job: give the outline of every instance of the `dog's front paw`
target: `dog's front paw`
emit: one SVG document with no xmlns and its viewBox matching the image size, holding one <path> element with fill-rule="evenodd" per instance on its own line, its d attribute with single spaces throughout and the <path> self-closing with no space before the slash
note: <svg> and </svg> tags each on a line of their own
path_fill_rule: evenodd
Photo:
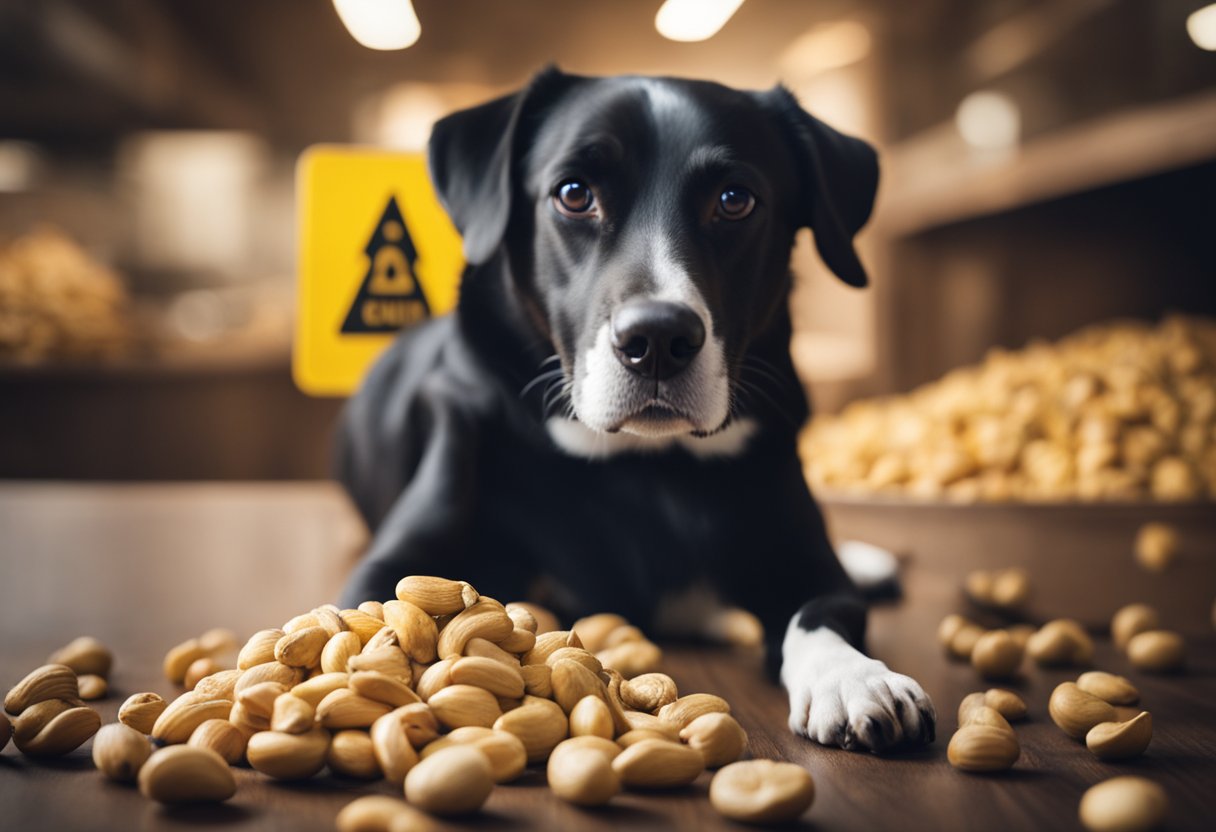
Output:
<svg viewBox="0 0 1216 832">
<path fill-rule="evenodd" d="M 832 662 L 808 661 L 791 663 L 787 657 L 782 676 L 790 696 L 789 726 L 793 732 L 825 745 L 832 745 L 851 750 L 883 751 L 902 746 L 920 746 L 934 741 L 936 716 L 933 704 L 917 682 L 907 676 L 890 671 L 882 662 L 868 658 L 850 648 L 851 655 L 838 653 Z"/>
</svg>

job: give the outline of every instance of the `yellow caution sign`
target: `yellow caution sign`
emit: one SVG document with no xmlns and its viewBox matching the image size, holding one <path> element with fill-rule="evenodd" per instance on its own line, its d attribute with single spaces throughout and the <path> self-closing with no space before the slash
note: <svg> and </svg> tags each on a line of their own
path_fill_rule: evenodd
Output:
<svg viewBox="0 0 1216 832">
<path fill-rule="evenodd" d="M 293 376 L 299 389 L 314 396 L 343 396 L 353 392 L 376 357 L 402 329 L 451 310 L 455 306 L 463 263 L 461 240 L 434 193 L 422 154 L 337 146 L 316 146 L 304 151 L 297 166 L 298 237 L 298 301 L 293 356 Z"/>
</svg>

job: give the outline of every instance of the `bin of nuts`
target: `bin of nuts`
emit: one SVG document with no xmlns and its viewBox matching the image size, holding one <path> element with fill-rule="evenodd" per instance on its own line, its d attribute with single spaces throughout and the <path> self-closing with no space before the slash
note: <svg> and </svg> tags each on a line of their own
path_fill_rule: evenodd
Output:
<svg viewBox="0 0 1216 832">
<path fill-rule="evenodd" d="M 135 338 L 130 298 L 119 276 L 98 262 L 68 236 L 54 228 L 43 227 L 9 241 L 0 241 L 0 363 L 34 364 L 55 360 L 88 360 L 111 357 L 131 352 Z"/>
<path fill-rule="evenodd" d="M 822 493 L 887 494 L 956 501 L 1187 501 L 1216 499 L 1216 321 L 1173 316 L 1156 326 L 1123 321 L 1090 327 L 1052 344 L 1036 342 L 1018 351 L 992 350 L 982 364 L 957 370 L 906 395 L 855 403 L 839 414 L 815 418 L 801 437 L 801 450 L 808 480 Z"/>
<path fill-rule="evenodd" d="M 709 789 L 710 804 L 727 817 L 753 822 L 784 822 L 800 816 L 814 800 L 814 781 L 801 766 L 764 760 L 744 760 L 748 739 L 725 700 L 708 692 L 682 693 L 672 678 L 658 671 L 662 651 L 617 615 L 590 616 L 561 631 L 551 613 L 526 603 L 501 604 L 464 582 L 424 576 L 402 578 L 394 600 L 344 610 L 327 604 L 255 634 L 241 647 L 233 669 L 215 669 L 170 702 L 151 692 L 133 694 L 119 709 L 119 723 L 101 727 L 97 713 L 79 703 L 77 673 L 66 664 L 46 665 L 22 681 L 5 699 L 21 751 L 45 755 L 65 753 L 95 734 L 93 757 L 98 770 L 116 782 L 135 782 L 146 797 L 167 804 L 227 801 L 239 787 L 230 767 L 243 762 L 270 779 L 301 781 L 328 770 L 365 781 L 386 780 L 402 791 L 403 800 L 368 795 L 348 805 L 337 818 L 338 829 L 427 828 L 430 816 L 464 815 L 478 811 L 497 785 L 519 778 L 529 766 L 544 766 L 554 795 L 579 806 L 605 805 L 624 789 L 665 790 L 688 786 L 708 769 L 717 769 Z M 163 664 L 167 678 L 181 685 L 198 662 L 213 662 L 232 641 L 227 631 L 215 630 L 170 649 Z"/>
</svg>

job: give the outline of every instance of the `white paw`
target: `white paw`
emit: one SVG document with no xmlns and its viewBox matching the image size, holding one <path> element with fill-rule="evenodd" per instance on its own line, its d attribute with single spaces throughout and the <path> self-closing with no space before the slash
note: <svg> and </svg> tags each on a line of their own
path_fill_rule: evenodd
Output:
<svg viewBox="0 0 1216 832">
<path fill-rule="evenodd" d="M 855 750 L 881 751 L 896 747 L 924 745 L 934 740 L 936 715 L 933 705 L 918 683 L 907 676 L 890 671 L 883 662 L 865 657 L 832 631 L 823 629 L 807 633 L 792 626 L 786 637 L 781 675 L 790 697 L 790 730 L 820 743 Z"/>
</svg>

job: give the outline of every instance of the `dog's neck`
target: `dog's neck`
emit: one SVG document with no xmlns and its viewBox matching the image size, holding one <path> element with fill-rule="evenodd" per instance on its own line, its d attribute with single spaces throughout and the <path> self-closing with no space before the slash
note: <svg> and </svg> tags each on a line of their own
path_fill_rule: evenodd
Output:
<svg viewBox="0 0 1216 832">
<path fill-rule="evenodd" d="M 541 364 L 554 353 L 550 340 L 539 331 L 514 288 L 505 255 L 501 252 L 488 262 L 468 268 L 463 276 L 457 310 L 458 320 L 462 335 L 480 361 L 495 370 L 495 376 L 505 380 L 516 396 L 537 373 Z"/>
</svg>

